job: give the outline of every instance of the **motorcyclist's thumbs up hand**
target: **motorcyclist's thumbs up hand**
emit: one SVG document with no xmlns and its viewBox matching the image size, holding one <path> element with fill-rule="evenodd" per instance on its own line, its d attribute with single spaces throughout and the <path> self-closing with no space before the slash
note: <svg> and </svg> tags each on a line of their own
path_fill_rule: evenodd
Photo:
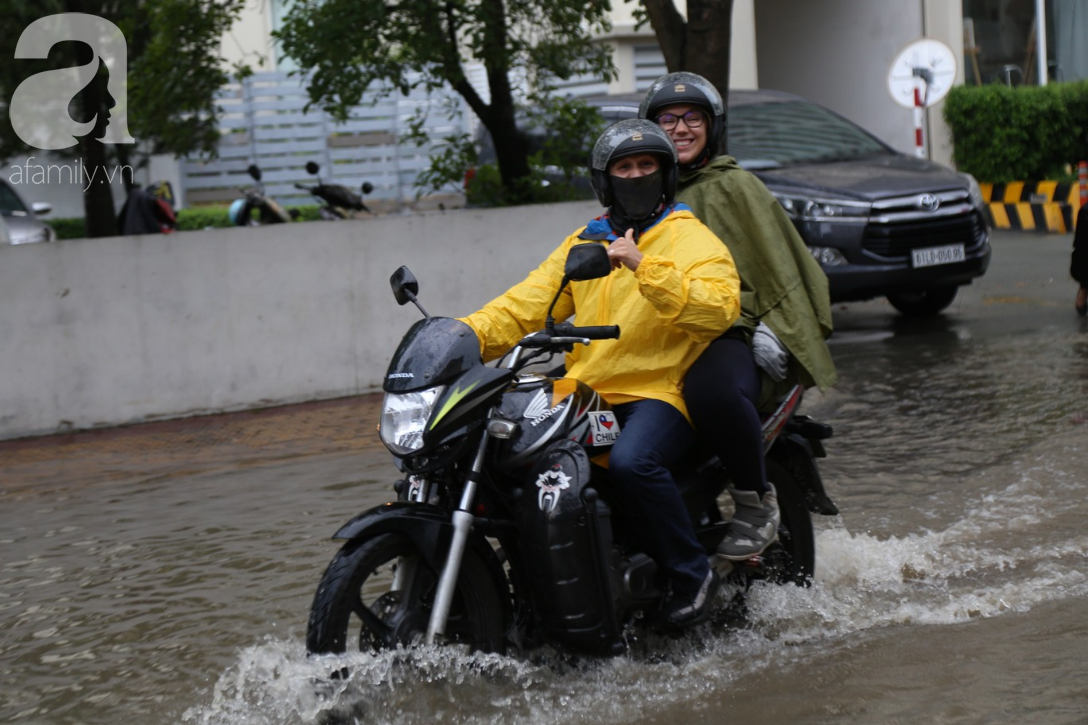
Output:
<svg viewBox="0 0 1088 725">
<path fill-rule="evenodd" d="M 634 229 L 628 229 L 624 237 L 619 238 L 612 242 L 608 249 L 608 254 L 614 269 L 618 269 L 621 265 L 626 267 L 632 271 L 636 270 L 643 257 L 634 240 Z"/>
</svg>

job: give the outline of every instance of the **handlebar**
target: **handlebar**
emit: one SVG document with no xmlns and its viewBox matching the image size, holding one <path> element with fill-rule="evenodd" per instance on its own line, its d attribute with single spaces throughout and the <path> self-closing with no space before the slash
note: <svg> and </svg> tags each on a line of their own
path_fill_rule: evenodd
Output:
<svg viewBox="0 0 1088 725">
<path fill-rule="evenodd" d="M 589 326 L 579 327 L 564 322 L 553 326 L 552 331 L 542 331 L 527 336 L 520 341 L 519 346 L 530 348 L 542 348 L 579 343 L 587 344 L 592 340 L 617 339 L 620 335 L 620 326 Z"/>
<path fill-rule="evenodd" d="M 578 327 L 565 322 L 554 325 L 554 335 L 558 337 L 570 337 L 583 338 L 591 340 L 618 339 L 620 335 L 620 329 L 618 325 L 600 326 L 584 326 Z"/>
</svg>

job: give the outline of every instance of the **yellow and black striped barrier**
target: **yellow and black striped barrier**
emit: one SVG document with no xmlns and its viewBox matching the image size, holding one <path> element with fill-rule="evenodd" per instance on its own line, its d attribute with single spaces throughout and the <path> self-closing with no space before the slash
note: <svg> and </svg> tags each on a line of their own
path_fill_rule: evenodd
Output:
<svg viewBox="0 0 1088 725">
<path fill-rule="evenodd" d="M 1033 231 L 1064 233 L 1073 231 L 1075 219 L 1080 206 L 1079 185 L 1075 182 L 1039 181 L 1016 181 L 1001 184 L 979 183 L 993 228 Z"/>
</svg>

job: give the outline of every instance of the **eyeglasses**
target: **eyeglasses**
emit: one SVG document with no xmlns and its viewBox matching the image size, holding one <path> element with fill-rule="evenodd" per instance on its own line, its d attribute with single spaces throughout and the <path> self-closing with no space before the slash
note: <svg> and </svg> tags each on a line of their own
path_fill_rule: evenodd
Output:
<svg viewBox="0 0 1088 725">
<path fill-rule="evenodd" d="M 704 123 L 705 117 L 701 111 L 694 110 L 686 113 L 682 116 L 678 116 L 671 114 L 663 114 L 657 117 L 656 121 L 660 127 L 667 131 L 675 129 L 681 119 L 689 129 L 693 129 L 701 127 Z"/>
</svg>

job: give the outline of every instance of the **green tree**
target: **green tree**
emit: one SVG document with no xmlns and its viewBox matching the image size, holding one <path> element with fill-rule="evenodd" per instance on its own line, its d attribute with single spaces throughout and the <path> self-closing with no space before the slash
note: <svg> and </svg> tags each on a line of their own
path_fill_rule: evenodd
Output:
<svg viewBox="0 0 1088 725">
<path fill-rule="evenodd" d="M 128 85 L 127 108 L 128 130 L 138 144 L 102 144 L 102 132 L 94 131 L 79 138 L 78 145 L 54 152 L 81 161 L 92 181 L 83 192 L 88 236 L 106 236 L 117 233 L 112 191 L 105 179 L 123 166 L 141 167 L 152 153 L 173 153 L 180 156 L 198 152 L 215 153 L 218 136 L 218 113 L 213 96 L 229 79 L 228 70 L 219 50 L 223 34 L 231 27 L 245 5 L 243 0 L 9 0 L 0 11 L 0 27 L 6 28 L 0 42 L 0 150 L 0 158 L 27 155 L 37 151 L 16 134 L 8 116 L 8 104 L 19 85 L 28 78 L 44 71 L 89 66 L 97 57 L 88 44 L 75 41 L 57 42 L 44 59 L 15 59 L 15 46 L 23 30 L 39 18 L 62 13 L 85 13 L 109 20 L 121 30 L 127 50 Z M 107 119 L 116 100 L 107 91 L 108 70 L 99 59 L 97 72 L 69 104 L 69 114 L 78 122 Z M 126 184 L 133 184 L 130 173 L 125 178 Z M 235 68 L 236 74 L 247 69 Z"/>
<path fill-rule="evenodd" d="M 434 89 L 445 85 L 455 90 L 475 113 L 494 139 L 501 183 L 508 201 L 533 195 L 530 146 L 526 136 L 519 128 L 514 73 L 522 73 L 529 93 L 547 87 L 557 79 L 567 79 L 581 72 L 608 79 L 614 76 L 610 50 L 594 41 L 594 36 L 610 31 L 609 0 L 535 0 L 531 2 L 504 2 L 500 0 L 297 0 L 276 35 L 285 53 L 311 72 L 308 89 L 311 101 L 343 121 L 368 90 L 393 89 L 406 95 L 415 87 Z M 466 63 L 480 61 L 486 70 L 489 101 L 470 84 Z M 471 156 L 471 146 L 463 139 L 450 139 L 452 146 Z"/>
</svg>

